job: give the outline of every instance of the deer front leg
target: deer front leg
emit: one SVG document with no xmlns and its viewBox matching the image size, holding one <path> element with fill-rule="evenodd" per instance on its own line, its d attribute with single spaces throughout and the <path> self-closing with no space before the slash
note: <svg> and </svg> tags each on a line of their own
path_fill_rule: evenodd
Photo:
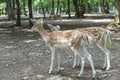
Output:
<svg viewBox="0 0 120 80">
<path fill-rule="evenodd" d="M 71 49 L 74 53 L 74 54 L 79 56 L 81 59 L 81 68 L 79 74 L 78 73 L 77 77 L 81 77 L 82 73 L 83 75 L 84 69 L 84 62 L 85 64 L 84 60 L 85 61 L 83 53 L 82 55 L 79 50 L 72 48 Z"/>
<path fill-rule="evenodd" d="M 60 63 L 61 57 L 60 53 L 57 53 L 58 64 L 58 68 L 57 72 L 60 72 Z"/>
<path fill-rule="evenodd" d="M 54 61 L 55 55 L 55 48 L 51 48 L 52 53 L 51 56 L 51 62 L 49 72 L 49 74 L 51 74 L 53 70 Z"/>
<path fill-rule="evenodd" d="M 73 68 L 74 68 L 80 64 L 80 58 L 78 54 L 76 52 L 74 55 L 74 59 Z"/>
<path fill-rule="evenodd" d="M 75 51 L 74 56 L 74 60 L 73 67 L 71 68 L 75 68 L 77 64 L 77 53 Z"/>
<path fill-rule="evenodd" d="M 85 61 L 84 57 L 81 57 L 81 68 L 79 74 L 78 73 L 77 77 L 81 77 L 81 75 L 82 75 L 84 71 L 84 67 Z"/>
</svg>

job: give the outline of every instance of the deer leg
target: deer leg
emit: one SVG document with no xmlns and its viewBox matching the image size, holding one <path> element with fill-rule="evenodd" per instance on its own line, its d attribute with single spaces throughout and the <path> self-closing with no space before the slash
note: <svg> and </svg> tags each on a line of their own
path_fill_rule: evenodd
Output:
<svg viewBox="0 0 120 80">
<path fill-rule="evenodd" d="M 75 52 L 77 56 L 75 57 L 79 56 L 79 60 L 81 57 L 81 68 L 79 74 L 76 76 L 79 77 L 84 73 L 84 70 L 85 58 L 83 54 L 81 54 L 81 52 L 77 50 L 74 50 L 74 52 Z"/>
<path fill-rule="evenodd" d="M 110 52 L 106 47 L 106 45 L 103 46 L 105 47 L 102 47 L 98 45 L 97 46 L 105 53 L 104 62 L 103 68 L 106 68 L 106 70 L 109 70 L 110 66 Z"/>
<path fill-rule="evenodd" d="M 77 59 L 76 57 L 77 61 L 77 66 L 80 65 L 80 56 L 78 55 L 76 55 Z"/>
<path fill-rule="evenodd" d="M 105 48 L 105 52 L 104 50 L 106 56 L 105 60 L 106 58 L 106 60 L 104 65 L 106 65 L 102 67 L 105 68 L 106 66 L 106 70 L 109 70 L 110 68 L 110 51 L 106 49 Z"/>
<path fill-rule="evenodd" d="M 106 54 L 105 54 L 103 67 L 101 68 L 105 69 L 107 66 L 107 61 Z"/>
<path fill-rule="evenodd" d="M 84 62 L 85 64 L 84 59 L 85 61 L 83 54 L 81 54 L 79 50 L 72 48 L 70 49 L 73 51 L 75 56 L 78 55 L 79 55 L 79 56 L 81 59 L 81 68 L 79 74 L 76 76 L 79 77 L 83 74 L 84 70 Z"/>
<path fill-rule="evenodd" d="M 51 74 L 53 70 L 54 61 L 55 55 L 55 48 L 51 48 L 52 53 L 51 56 L 51 62 L 49 72 L 49 74 Z"/>
<path fill-rule="evenodd" d="M 58 64 L 58 68 L 57 72 L 60 72 L 60 63 L 61 57 L 60 53 L 57 53 Z"/>
<path fill-rule="evenodd" d="M 89 61 L 91 65 L 92 71 L 93 72 L 92 77 L 95 78 L 96 74 L 96 73 L 93 62 L 92 57 L 88 52 L 86 48 L 83 46 L 81 48 L 82 53 L 85 55 L 85 58 L 86 56 Z"/>
<path fill-rule="evenodd" d="M 84 67 L 85 61 L 84 57 L 80 56 L 81 60 L 81 68 L 79 74 L 78 73 L 77 77 L 81 77 L 81 76 L 84 72 Z"/>
<path fill-rule="evenodd" d="M 73 67 L 71 68 L 75 68 L 77 64 L 77 53 L 75 51 L 74 56 L 74 60 Z"/>
</svg>

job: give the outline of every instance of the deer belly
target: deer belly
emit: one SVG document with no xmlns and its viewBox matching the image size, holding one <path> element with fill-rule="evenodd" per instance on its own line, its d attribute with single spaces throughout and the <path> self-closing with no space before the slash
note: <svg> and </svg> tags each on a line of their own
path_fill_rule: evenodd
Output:
<svg viewBox="0 0 120 80">
<path fill-rule="evenodd" d="M 56 44 L 55 47 L 58 48 L 68 48 L 70 46 L 68 44 L 64 43 L 60 44 Z"/>
</svg>

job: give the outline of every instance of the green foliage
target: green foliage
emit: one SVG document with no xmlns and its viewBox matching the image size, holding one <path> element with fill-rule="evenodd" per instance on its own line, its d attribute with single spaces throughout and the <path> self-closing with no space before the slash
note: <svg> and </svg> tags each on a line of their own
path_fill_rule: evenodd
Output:
<svg viewBox="0 0 120 80">
<path fill-rule="evenodd" d="M 33 4 L 33 8 L 34 10 L 39 9 L 40 5 L 40 0 L 34 0 L 32 6 Z"/>
<path fill-rule="evenodd" d="M 0 3 L 0 9 L 4 10 L 2 11 L 5 12 L 6 4 L 4 1 L 5 0 L 1 0 Z"/>
<path fill-rule="evenodd" d="M 0 4 L 1 3 L 5 2 L 5 0 L 0 0 Z"/>
<path fill-rule="evenodd" d="M 83 3 L 80 4 L 84 4 L 86 7 L 87 8 L 89 2 L 89 4 L 90 8 L 93 9 L 93 8 L 101 6 L 101 1 L 103 0 L 83 0 Z M 40 7 L 42 7 L 40 2 L 40 0 L 31 0 L 34 2 L 32 2 L 32 6 L 33 10 L 36 10 L 41 11 L 42 8 Z M 49 12 L 51 9 L 51 5 L 52 1 L 51 3 L 52 0 L 42 0 L 41 1 L 42 1 L 42 4 L 45 10 L 47 9 Z M 67 11 L 67 6 L 68 8 L 67 4 L 67 0 L 59 0 L 59 7 L 61 7 L 62 11 L 65 11 L 63 12 Z M 21 10 L 22 12 L 25 6 L 26 11 L 27 9 L 28 11 L 28 0 L 20 0 L 20 4 Z M 0 8 L 5 9 L 6 5 L 5 0 L 0 0 Z M 73 0 L 70 0 L 70 9 L 72 12 L 76 10 L 73 9 L 75 9 L 73 4 Z M 114 0 L 104 0 L 107 1 L 109 6 L 114 6 Z M 58 4 L 58 0 L 54 0 L 54 4 L 55 10 L 57 8 Z M 23 1 L 25 1 L 25 5 L 24 7 L 23 5 Z"/>
<path fill-rule="evenodd" d="M 6 7 L 6 3 L 0 3 L 0 7 L 5 8 Z"/>
</svg>

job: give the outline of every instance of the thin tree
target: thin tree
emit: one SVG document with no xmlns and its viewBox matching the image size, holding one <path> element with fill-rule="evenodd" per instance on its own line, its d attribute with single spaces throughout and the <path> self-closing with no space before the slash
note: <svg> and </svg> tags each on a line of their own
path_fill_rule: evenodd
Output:
<svg viewBox="0 0 120 80">
<path fill-rule="evenodd" d="M 84 15 L 84 9 L 83 0 L 73 0 L 73 2 L 75 9 L 75 15 L 76 17 L 80 17 L 83 18 L 84 17 L 83 13 Z"/>
<path fill-rule="evenodd" d="M 78 0 L 73 0 L 73 2 L 75 9 L 75 16 L 79 17 L 80 15 L 79 7 L 78 4 Z"/>
<path fill-rule="evenodd" d="M 70 18 L 71 17 L 70 12 L 70 0 L 67 0 L 68 6 L 68 17 Z"/>
<path fill-rule="evenodd" d="M 107 0 L 105 1 L 105 5 L 106 9 L 105 7 L 105 12 L 106 14 L 110 13 L 109 10 L 109 1 Z"/>
<path fill-rule="evenodd" d="M 60 5 L 60 0 L 58 0 L 57 3 L 57 10 L 56 14 L 58 14 L 59 9 Z"/>
<path fill-rule="evenodd" d="M 26 11 L 26 7 L 25 9 L 26 5 L 26 1 L 25 3 L 26 0 L 23 0 L 23 7 L 24 15 L 27 16 Z"/>
<path fill-rule="evenodd" d="M 84 0 L 79 0 L 80 12 L 80 17 L 83 18 L 84 17 L 85 9 Z"/>
<path fill-rule="evenodd" d="M 17 26 L 21 26 L 21 15 L 20 17 L 21 13 L 20 4 L 19 0 L 16 0 L 17 10 L 17 19 L 16 24 Z"/>
<path fill-rule="evenodd" d="M 15 0 L 12 0 L 13 9 L 14 11 L 16 6 L 15 5 Z"/>
<path fill-rule="evenodd" d="M 54 0 L 50 0 L 52 1 L 52 6 L 51 15 L 54 15 Z"/>
<path fill-rule="evenodd" d="M 105 0 L 101 0 L 101 9 L 102 13 L 105 13 Z"/>
<path fill-rule="evenodd" d="M 115 0 L 116 13 L 115 14 L 115 22 L 120 24 L 120 0 Z"/>
<path fill-rule="evenodd" d="M 30 20 L 31 19 L 33 18 L 32 9 L 32 0 L 28 0 L 28 5 L 29 15 L 29 22 L 30 26 L 33 26 L 32 22 Z"/>
<path fill-rule="evenodd" d="M 14 20 L 15 19 L 15 15 L 13 9 L 11 5 L 11 0 L 5 0 L 6 2 L 6 9 L 8 16 L 8 20 Z"/>
<path fill-rule="evenodd" d="M 63 12 L 66 12 L 66 2 L 65 1 L 66 0 L 62 1 L 61 2 L 63 6 L 62 5 L 63 9 Z"/>
<path fill-rule="evenodd" d="M 41 5 L 42 9 L 42 11 L 45 19 L 45 13 L 42 1 L 40 0 Z"/>
</svg>

